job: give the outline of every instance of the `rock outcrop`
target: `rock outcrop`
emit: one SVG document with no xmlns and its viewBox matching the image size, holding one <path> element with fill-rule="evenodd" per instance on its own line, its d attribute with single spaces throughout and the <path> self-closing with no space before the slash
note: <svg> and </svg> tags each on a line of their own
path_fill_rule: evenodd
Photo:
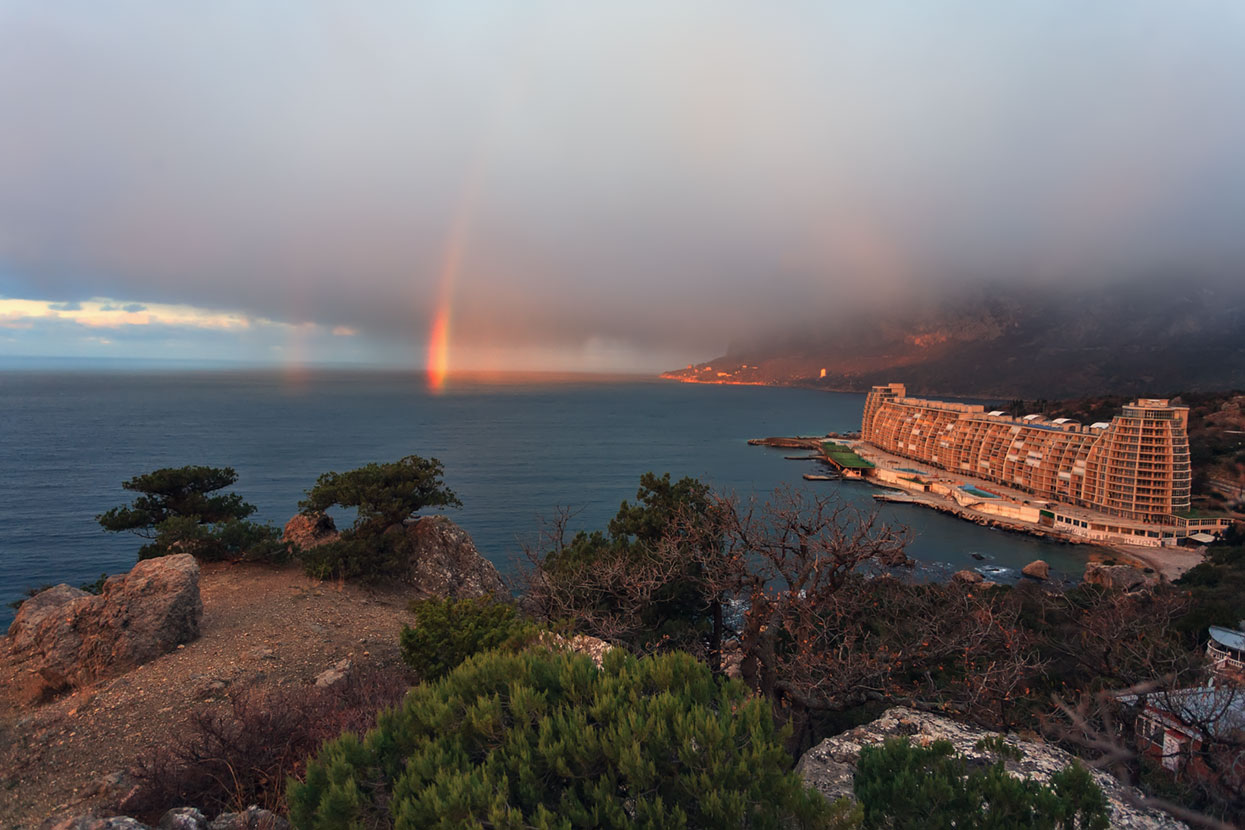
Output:
<svg viewBox="0 0 1245 830">
<path fill-rule="evenodd" d="M 495 566 L 481 555 L 467 532 L 444 516 L 425 516 L 411 523 L 406 530 L 413 543 L 411 555 L 401 579 L 414 587 L 423 595 L 459 599 L 506 593 L 505 585 Z"/>
<path fill-rule="evenodd" d="M 1083 583 L 1097 585 L 1110 589 L 1128 591 L 1157 584 L 1160 580 L 1159 574 L 1151 569 L 1142 570 L 1128 565 L 1108 564 L 1101 562 L 1089 562 L 1083 576 Z"/>
<path fill-rule="evenodd" d="M 77 599 L 91 596 L 88 592 L 65 584 L 60 584 L 42 591 L 23 602 L 8 630 L 8 643 L 10 651 L 22 651 L 30 648 L 34 643 L 35 635 L 42 623 L 59 612 L 62 607 Z"/>
<path fill-rule="evenodd" d="M 1039 580 L 1045 580 L 1049 578 L 1050 572 L 1050 567 L 1048 563 L 1039 559 L 1029 563 L 1022 568 L 1022 575 Z"/>
<path fill-rule="evenodd" d="M 957 571 L 951 577 L 953 581 L 968 584 L 978 584 L 984 581 L 983 575 L 976 571 L 966 569 Z"/>
<path fill-rule="evenodd" d="M 948 740 L 965 758 L 991 764 L 998 758 L 994 753 L 976 748 L 978 742 L 997 733 L 976 729 L 946 718 L 901 707 L 886 710 L 877 720 L 827 739 L 804 754 L 797 765 L 797 770 L 808 784 L 831 800 L 853 795 L 853 778 L 861 749 L 893 737 L 906 737 L 915 744 L 926 745 L 936 740 Z M 1135 806 L 1131 802 L 1141 794 L 1124 786 L 1109 774 L 1096 770 L 1089 771 L 1106 796 L 1111 814 L 1111 827 L 1129 830 L 1187 830 L 1187 825 L 1159 812 Z M 1003 740 L 1021 754 L 1019 760 L 1005 759 L 1005 769 L 1014 776 L 1044 781 L 1073 761 L 1073 756 L 1056 747 L 1007 735 Z"/>
<path fill-rule="evenodd" d="M 203 610 L 199 592 L 199 566 L 192 555 L 178 554 L 142 561 L 127 574 L 111 577 L 104 583 L 101 595 L 90 595 L 64 585 L 49 589 L 23 604 L 11 626 L 7 644 L 8 658 L 21 666 L 24 683 L 18 697 L 32 703 L 67 689 L 126 672 L 198 637 Z"/>
<path fill-rule="evenodd" d="M 337 540 L 340 535 L 331 516 L 324 513 L 302 514 L 300 513 L 291 518 L 285 525 L 283 533 L 283 541 L 303 550 L 307 550 Z"/>
<path fill-rule="evenodd" d="M 554 633 L 547 633 L 542 635 L 539 642 L 552 650 L 564 650 L 576 654 L 588 656 L 598 667 L 602 666 L 605 655 L 614 648 L 611 644 L 599 638 L 580 634 L 567 637 Z"/>
<path fill-rule="evenodd" d="M 346 682 L 353 667 L 352 661 L 348 659 L 342 659 L 333 666 L 317 675 L 313 684 L 318 688 L 330 688 Z"/>
<path fill-rule="evenodd" d="M 92 816 L 81 816 L 62 820 L 44 825 L 47 830 L 152 830 L 148 826 L 133 818 L 121 816 L 104 818 Z"/>
<path fill-rule="evenodd" d="M 267 810 L 252 805 L 244 811 L 223 813 L 210 822 L 199 810 L 190 807 L 176 808 L 165 813 L 154 828 L 133 818 L 121 816 L 102 818 L 91 816 L 79 816 L 47 824 L 47 830 L 291 830 L 287 820 Z"/>
</svg>

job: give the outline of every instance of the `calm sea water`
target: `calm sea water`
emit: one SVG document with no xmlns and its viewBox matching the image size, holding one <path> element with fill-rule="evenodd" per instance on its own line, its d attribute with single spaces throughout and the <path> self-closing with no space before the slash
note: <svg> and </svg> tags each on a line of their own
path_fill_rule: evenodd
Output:
<svg viewBox="0 0 1245 830">
<path fill-rule="evenodd" d="M 318 372 L 296 378 L 276 372 L 138 372 L 0 371 L 0 626 L 13 616 L 7 604 L 30 586 L 64 581 L 75 585 L 130 568 L 140 541 L 129 535 L 104 533 L 94 515 L 129 500 L 121 481 L 154 468 L 192 464 L 235 467 L 240 477 L 235 489 L 258 507 L 257 519 L 283 524 L 320 473 L 416 454 L 442 459 L 447 481 L 465 504 L 449 514 L 472 534 L 481 551 L 504 571 L 513 570 L 523 542 L 535 540 L 545 519 L 563 505 L 577 510 L 576 527 L 602 529 L 624 499 L 634 497 L 640 474 L 650 470 L 697 477 L 741 496 L 764 496 L 783 484 L 829 492 L 869 509 L 874 490 L 860 483 L 803 482 L 814 463 L 784 460 L 785 451 L 747 446 L 750 437 L 859 429 L 864 396 L 794 389 L 688 385 L 656 381 L 461 385 L 435 397 L 424 390 L 421 376 L 394 373 Z M 1004 581 L 1030 560 L 1043 557 L 1059 573 L 1080 574 L 1085 554 L 1076 548 L 995 531 L 915 507 L 887 504 L 880 509 L 888 519 L 908 525 L 916 538 L 910 550 L 934 576 L 965 567 L 1000 569 Z"/>
</svg>

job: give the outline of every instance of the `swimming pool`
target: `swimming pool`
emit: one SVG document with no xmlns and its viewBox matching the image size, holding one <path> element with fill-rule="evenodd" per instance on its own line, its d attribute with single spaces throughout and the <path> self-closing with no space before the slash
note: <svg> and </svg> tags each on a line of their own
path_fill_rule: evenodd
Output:
<svg viewBox="0 0 1245 830">
<path fill-rule="evenodd" d="M 1000 498 L 997 494 L 992 493 L 975 487 L 970 485 L 963 485 L 960 489 L 965 492 L 983 498 Z"/>
</svg>

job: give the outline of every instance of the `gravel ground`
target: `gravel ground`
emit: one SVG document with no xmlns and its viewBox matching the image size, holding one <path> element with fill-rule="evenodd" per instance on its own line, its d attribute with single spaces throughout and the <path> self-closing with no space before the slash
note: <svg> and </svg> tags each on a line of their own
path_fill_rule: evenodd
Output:
<svg viewBox="0 0 1245 830">
<path fill-rule="evenodd" d="M 183 732 L 194 708 L 216 705 L 225 690 L 245 684 L 276 686 L 307 683 L 342 659 L 348 658 L 356 665 L 399 664 L 398 633 L 412 617 L 406 609 L 410 594 L 399 590 L 369 588 L 310 580 L 299 569 L 211 563 L 202 566 L 200 588 L 205 611 L 199 639 L 119 677 L 108 679 L 39 707 L 19 708 L 7 693 L 17 669 L 0 661 L 0 828 L 34 828 L 51 816 L 86 813 L 95 805 L 117 797 L 117 778 L 142 752 Z"/>
</svg>

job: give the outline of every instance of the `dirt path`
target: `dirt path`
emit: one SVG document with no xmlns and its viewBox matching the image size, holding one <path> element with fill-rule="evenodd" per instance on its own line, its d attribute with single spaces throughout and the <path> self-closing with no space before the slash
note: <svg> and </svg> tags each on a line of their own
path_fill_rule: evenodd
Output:
<svg viewBox="0 0 1245 830">
<path fill-rule="evenodd" d="M 1130 564 L 1139 564 L 1144 567 L 1150 567 L 1162 574 L 1169 581 L 1175 581 L 1190 569 L 1204 561 L 1205 548 L 1166 547 L 1162 548 L 1142 548 L 1135 546 L 1114 546 L 1110 548 L 1119 558 Z"/>
<path fill-rule="evenodd" d="M 345 657 L 357 664 L 398 664 L 398 633 L 411 616 L 406 609 L 409 596 L 399 591 L 335 585 L 308 579 L 299 570 L 213 563 L 202 566 L 200 589 L 205 610 L 200 639 L 135 670 L 34 709 L 20 710 L 5 694 L 8 678 L 0 677 L 0 828 L 36 827 L 50 815 L 86 812 L 99 798 L 103 778 L 123 770 L 148 747 L 165 742 L 185 728 L 189 714 L 216 690 L 251 683 L 274 686 L 307 683 Z"/>
</svg>

